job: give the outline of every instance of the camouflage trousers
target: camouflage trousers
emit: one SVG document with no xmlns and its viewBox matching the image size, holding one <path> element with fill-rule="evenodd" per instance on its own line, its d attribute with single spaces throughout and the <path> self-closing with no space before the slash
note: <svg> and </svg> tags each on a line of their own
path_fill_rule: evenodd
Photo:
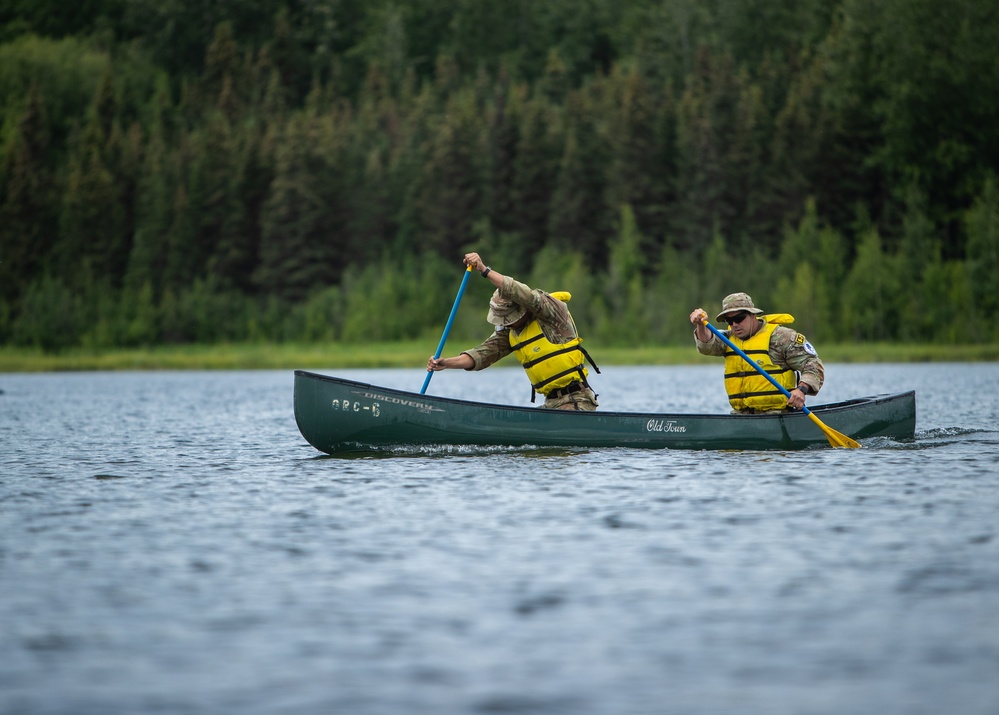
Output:
<svg viewBox="0 0 999 715">
<path fill-rule="evenodd" d="M 584 387 L 582 390 L 559 397 L 550 397 L 546 399 L 542 407 L 546 409 L 575 410 L 578 411 L 595 411 L 598 407 L 597 395 L 589 387 Z"/>
</svg>

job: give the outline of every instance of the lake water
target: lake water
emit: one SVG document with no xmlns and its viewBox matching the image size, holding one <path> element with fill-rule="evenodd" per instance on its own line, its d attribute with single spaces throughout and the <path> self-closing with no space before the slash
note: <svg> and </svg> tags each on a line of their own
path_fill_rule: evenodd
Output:
<svg viewBox="0 0 999 715">
<path fill-rule="evenodd" d="M 917 434 L 914 443 L 867 443 L 863 449 L 792 452 L 695 452 L 627 450 L 439 450 L 417 455 L 330 459 L 303 440 L 293 419 L 293 371 L 0 375 L 0 713 L 13 714 L 410 715 L 534 714 L 995 715 L 999 703 L 999 364 L 833 365 L 816 404 L 881 392 L 917 390 Z M 605 410 L 727 413 L 718 365 L 608 368 L 592 378 Z M 530 391 L 521 370 L 498 367 L 476 374 L 452 371 L 435 374 L 428 393 L 527 405 Z M 416 370 L 336 371 L 341 376 L 419 392 L 425 374 Z"/>
</svg>

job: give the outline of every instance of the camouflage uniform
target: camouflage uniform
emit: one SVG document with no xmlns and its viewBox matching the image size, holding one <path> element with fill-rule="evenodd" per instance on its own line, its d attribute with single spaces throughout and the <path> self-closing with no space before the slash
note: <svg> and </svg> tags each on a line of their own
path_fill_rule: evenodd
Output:
<svg viewBox="0 0 999 715">
<path fill-rule="evenodd" d="M 807 383 L 812 389 L 811 394 L 816 395 L 824 383 L 824 367 L 815 350 L 803 335 L 791 328 L 779 325 L 772 333 L 768 353 L 775 364 L 796 371 L 800 374 L 799 382 Z M 712 334 L 708 342 L 701 342 L 695 335 L 695 342 L 698 352 L 705 355 L 724 357 L 727 346 Z M 727 330 L 722 332 L 727 338 L 732 336 L 731 330 Z"/>
<path fill-rule="evenodd" d="M 524 308 L 533 318 L 537 319 L 545 337 L 550 343 L 561 344 L 578 337 L 566 304 L 540 289 L 534 289 L 505 275 L 502 285 L 498 290 L 499 295 Z M 472 358 L 474 365 L 470 370 L 475 371 L 484 369 L 513 352 L 509 339 L 510 328 L 497 326 L 495 332 L 480 345 L 463 352 Z M 593 411 L 598 407 L 597 397 L 589 387 L 584 386 L 582 390 L 559 397 L 546 398 L 543 407 L 549 409 L 570 409 Z"/>
</svg>

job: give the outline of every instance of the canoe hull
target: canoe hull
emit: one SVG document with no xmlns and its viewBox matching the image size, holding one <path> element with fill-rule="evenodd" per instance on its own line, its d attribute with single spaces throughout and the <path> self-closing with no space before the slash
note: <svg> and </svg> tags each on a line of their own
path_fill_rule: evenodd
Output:
<svg viewBox="0 0 999 715">
<path fill-rule="evenodd" d="M 557 411 L 537 408 L 486 404 L 414 393 L 299 370 L 295 372 L 294 407 L 297 424 L 303 436 L 315 449 L 328 454 L 438 445 L 477 445 L 481 446 L 681 449 L 790 450 L 830 446 L 824 434 L 807 416 L 799 412 L 774 415 L 688 414 Z M 825 425 L 857 440 L 880 437 L 902 441 L 915 438 L 915 395 L 913 391 L 887 395 L 881 395 L 810 408 Z"/>
</svg>

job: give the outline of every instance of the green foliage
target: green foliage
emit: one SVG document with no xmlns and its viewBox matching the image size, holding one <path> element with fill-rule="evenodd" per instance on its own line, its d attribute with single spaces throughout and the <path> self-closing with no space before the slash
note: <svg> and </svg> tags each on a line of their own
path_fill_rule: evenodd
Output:
<svg viewBox="0 0 999 715">
<path fill-rule="evenodd" d="M 83 287 L 94 281 L 122 280 L 130 249 L 130 240 L 125 221 L 125 203 L 122 195 L 123 183 L 117 175 L 115 140 L 121 140 L 117 131 L 113 139 L 105 136 L 102 119 L 95 109 L 70 155 L 67 186 L 63 198 L 61 221 L 61 240 L 53 250 L 54 268 L 68 283 Z"/>
<path fill-rule="evenodd" d="M 794 315 L 796 328 L 807 334 L 817 342 L 836 341 L 841 327 L 840 312 L 846 261 L 845 241 L 837 231 L 821 224 L 814 201 L 810 200 L 806 205 L 805 212 L 796 230 L 787 228 L 777 263 L 778 272 L 773 299 L 775 312 L 789 312 Z"/>
<path fill-rule="evenodd" d="M 899 287 L 899 282 L 895 258 L 884 255 L 880 236 L 876 229 L 870 229 L 862 236 L 856 259 L 846 279 L 842 297 L 842 304 L 845 324 L 852 327 L 852 337 L 858 340 L 874 341 L 887 334 L 896 334 L 898 327 L 898 315 L 894 301 Z"/>
<path fill-rule="evenodd" d="M 47 276 L 29 285 L 25 294 L 20 311 L 13 324 L 11 341 L 14 345 L 32 347 L 55 352 L 74 345 L 79 341 L 82 309 L 80 299 L 66 286 L 59 281 Z"/>
<path fill-rule="evenodd" d="M 62 143 L 91 101 L 99 81 L 111 62 L 110 57 L 85 40 L 69 37 L 57 40 L 26 34 L 0 46 L 0 126 L 5 136 L 11 131 L 32 96 L 32 92 L 37 92 L 38 99 L 45 107 L 48 123 L 54 133 L 51 161 L 55 161 L 64 154 Z"/>
<path fill-rule="evenodd" d="M 898 314 L 902 317 L 898 333 L 900 339 L 908 341 L 934 340 L 938 327 L 934 308 L 942 302 L 946 304 L 945 298 L 933 284 L 942 274 L 942 259 L 940 241 L 936 238 L 933 224 L 925 212 L 925 198 L 916 186 L 912 185 L 908 189 L 906 211 L 902 221 L 902 228 L 897 252 L 899 289 L 896 298 Z"/>
<path fill-rule="evenodd" d="M 647 310 L 650 315 L 649 333 L 645 342 L 653 344 L 679 344 L 689 342 L 692 330 L 687 316 L 699 305 L 699 285 L 703 270 L 699 265 L 691 262 L 668 241 L 661 251 L 658 262 L 645 297 Z M 717 296 L 713 296 L 710 305 L 721 299 Z"/>
<path fill-rule="evenodd" d="M 463 252 L 476 248 L 500 270 L 533 286 L 573 292 L 572 312 L 588 341 L 610 344 L 689 343 L 688 311 L 703 305 L 712 313 L 726 293 L 746 290 L 766 309 L 790 313 L 817 344 L 847 340 L 954 341 L 995 338 L 995 327 L 969 337 L 954 329 L 953 315 L 985 316 L 999 309 L 995 116 L 999 115 L 999 17 L 985 0 L 834 0 L 775 4 L 764 0 L 512 2 L 385 0 L 221 0 L 207 4 L 90 0 L 63 9 L 50 0 L 11 1 L 0 9 L 0 341 L 45 348 L 140 346 L 162 342 L 431 339 L 438 334 L 453 300 Z M 456 339 L 476 340 L 489 328 L 481 321 L 490 286 L 475 280 L 453 326 Z"/>
<path fill-rule="evenodd" d="M 999 58 L 994 41 L 999 34 L 999 15 L 985 3 L 963 0 L 948 5 L 945 13 L 939 0 L 891 0 L 873 5 L 878 14 L 873 29 L 877 56 L 876 74 L 868 80 L 883 92 L 884 99 L 873 107 L 883 129 L 883 147 L 873 158 L 893 181 L 915 172 L 934 201 L 927 207 L 933 220 L 952 220 L 957 204 L 978 192 L 988 167 L 999 166 L 999 139 L 993 129 L 995 101 L 999 88 Z"/>
<path fill-rule="evenodd" d="M 428 139 L 422 189 L 417 200 L 421 217 L 421 245 L 429 246 L 441 255 L 455 255 L 468 240 L 477 217 L 482 215 L 483 198 L 482 191 L 484 173 L 480 158 L 483 154 L 484 146 L 479 128 L 478 108 L 470 89 L 454 93 L 449 99 L 444 114 Z"/>
<path fill-rule="evenodd" d="M 972 307 L 971 318 L 991 326 L 992 336 L 999 335 L 995 321 L 985 317 L 999 314 L 999 183 L 994 176 L 986 181 L 984 190 L 966 216 L 968 235 L 968 255 L 967 268 L 973 300 L 969 303 Z"/>
<path fill-rule="evenodd" d="M 599 312 L 603 304 L 598 287 L 602 280 L 589 269 L 584 257 L 581 253 L 572 251 L 561 251 L 549 245 L 533 257 L 533 268 L 527 276 L 513 275 L 517 279 L 525 282 L 533 288 L 539 288 L 550 292 L 561 291 L 569 292 L 572 296 L 568 306 L 579 331 L 584 338 L 596 340 L 601 331 L 598 321 Z M 485 312 L 479 313 L 484 318 Z"/>
<path fill-rule="evenodd" d="M 159 314 L 154 298 L 152 285 L 147 282 L 137 289 L 123 291 L 121 304 L 123 312 L 124 331 L 119 344 L 127 346 L 149 346 L 157 343 L 159 338 Z"/>
<path fill-rule="evenodd" d="M 587 92 L 570 93 L 567 110 L 567 125 L 562 156 L 549 211 L 548 228 L 551 243 L 564 250 L 572 248 L 581 250 L 590 266 L 602 265 L 607 259 L 607 242 L 612 233 L 613 219 L 605 209 L 606 182 L 604 169 L 609 155 L 609 145 L 602 133 L 598 119 L 599 111 L 594 100 Z"/>
<path fill-rule="evenodd" d="M 540 96 L 534 96 L 526 102 L 520 118 L 519 138 L 513 163 L 512 203 L 515 208 L 514 215 L 506 220 L 512 222 L 511 230 L 518 234 L 527 245 L 537 247 L 547 244 L 549 213 L 552 209 L 552 198 L 555 188 L 562 149 L 560 141 L 562 115 L 559 108 Z"/>
<path fill-rule="evenodd" d="M 429 253 L 417 257 L 393 256 L 350 273 L 344 282 L 343 288 L 346 298 L 344 302 L 340 338 L 347 342 L 363 342 L 402 338 L 406 339 L 421 336 L 427 325 L 444 326 L 454 300 L 454 291 L 461 276 L 457 271 L 447 271 L 442 262 Z"/>
<path fill-rule="evenodd" d="M 53 186 L 54 174 L 48 163 L 46 155 L 50 138 L 45 109 L 40 94 L 33 86 L 17 126 L 5 147 L 0 166 L 0 300 L 16 302 L 25 288 L 44 268 L 55 241 L 55 205 L 58 198 Z"/>
<path fill-rule="evenodd" d="M 322 183 L 323 161 L 313 150 L 319 138 L 319 126 L 315 119 L 300 114 L 289 121 L 281 142 L 275 147 L 276 171 L 270 195 L 263 207 L 260 261 L 257 278 L 264 290 L 284 299 L 295 301 L 305 298 L 312 287 L 328 282 L 338 273 L 338 267 L 343 266 L 343 257 L 336 254 L 327 239 L 329 228 L 326 223 L 327 205 L 322 195 L 329 188 Z"/>
<path fill-rule="evenodd" d="M 293 332 L 293 337 L 302 340 L 313 342 L 330 342 L 336 339 L 342 328 L 343 305 L 341 290 L 335 286 L 316 292 L 304 303 L 296 307 L 293 314 L 298 318 L 301 324 L 300 329 Z"/>
<path fill-rule="evenodd" d="M 609 344 L 643 344 L 647 339 L 651 315 L 647 308 L 647 298 L 643 277 L 645 258 L 642 249 L 643 239 L 637 227 L 634 212 L 629 205 L 624 205 L 620 212 L 620 228 L 618 236 L 611 246 L 607 272 L 603 279 L 604 289 L 603 293 L 605 313 L 601 324 L 597 325 L 597 333 Z"/>
<path fill-rule="evenodd" d="M 607 212 L 624 203 L 632 206 L 644 241 L 643 250 L 650 250 L 659 243 L 669 224 L 669 205 L 672 199 L 674 164 L 672 126 L 674 115 L 668 88 L 653 84 L 636 66 L 619 66 L 606 82 L 609 154 L 607 169 L 605 200 Z"/>
</svg>

